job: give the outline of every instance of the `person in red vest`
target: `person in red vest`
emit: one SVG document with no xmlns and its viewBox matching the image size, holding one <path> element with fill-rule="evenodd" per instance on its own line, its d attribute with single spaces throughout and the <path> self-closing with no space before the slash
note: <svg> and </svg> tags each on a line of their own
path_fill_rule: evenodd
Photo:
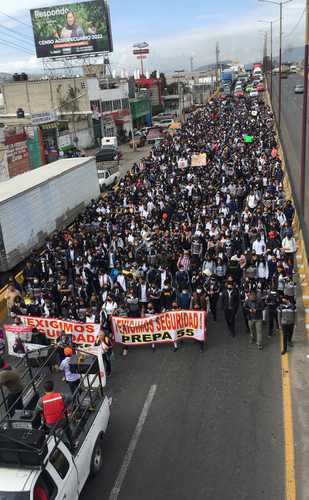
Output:
<svg viewBox="0 0 309 500">
<path fill-rule="evenodd" d="M 66 422 L 66 409 L 68 405 L 71 401 L 71 397 L 67 395 L 62 394 L 59 392 L 54 391 L 54 385 L 53 381 L 49 380 L 44 383 L 45 394 L 41 396 L 37 404 L 36 410 L 42 412 L 43 419 L 46 426 L 49 429 L 53 427 L 57 424 L 65 426 Z"/>
</svg>

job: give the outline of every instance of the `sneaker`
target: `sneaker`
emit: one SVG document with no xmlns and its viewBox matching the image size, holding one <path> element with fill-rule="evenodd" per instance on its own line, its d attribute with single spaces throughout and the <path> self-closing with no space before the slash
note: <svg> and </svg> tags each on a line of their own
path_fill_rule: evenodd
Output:
<svg viewBox="0 0 309 500">
<path fill-rule="evenodd" d="M 261 345 L 258 345 L 258 349 L 261 350 L 263 349 L 263 345 L 259 344 Z"/>
<path fill-rule="evenodd" d="M 128 352 L 127 349 L 124 349 L 122 353 L 123 356 L 127 356 Z"/>
</svg>

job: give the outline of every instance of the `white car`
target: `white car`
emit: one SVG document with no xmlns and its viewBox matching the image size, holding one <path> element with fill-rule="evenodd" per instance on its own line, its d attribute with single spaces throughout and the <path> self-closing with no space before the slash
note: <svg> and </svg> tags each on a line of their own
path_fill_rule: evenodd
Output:
<svg viewBox="0 0 309 500">
<path fill-rule="evenodd" d="M 0 498 L 7 500 L 35 500 L 39 499 L 62 500 L 78 500 L 82 490 L 89 476 L 94 476 L 99 473 L 103 464 L 103 442 L 110 416 L 110 400 L 103 392 L 103 388 L 99 381 L 100 373 L 96 367 L 92 364 L 82 379 L 83 388 L 79 387 L 78 406 L 73 404 L 69 409 L 70 413 L 67 418 L 71 423 L 64 427 L 50 428 L 48 432 L 43 428 L 34 426 L 31 417 L 31 410 L 21 410 L 28 415 L 20 416 L 17 409 L 10 419 L 10 423 L 5 425 L 4 418 L 0 421 Z"/>
<path fill-rule="evenodd" d="M 259 96 L 259 92 L 255 89 L 253 89 L 252 91 L 251 89 L 249 96 L 252 97 L 257 97 Z"/>
<path fill-rule="evenodd" d="M 100 187 L 101 190 L 105 189 L 112 186 L 116 183 L 119 178 L 119 171 L 118 171 L 112 174 L 110 170 L 103 169 L 99 167 L 97 170 Z"/>
</svg>

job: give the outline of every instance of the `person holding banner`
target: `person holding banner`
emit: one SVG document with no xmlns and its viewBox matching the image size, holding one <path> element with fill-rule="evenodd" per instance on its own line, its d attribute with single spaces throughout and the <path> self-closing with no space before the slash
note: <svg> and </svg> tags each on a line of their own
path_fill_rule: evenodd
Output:
<svg viewBox="0 0 309 500">
<path fill-rule="evenodd" d="M 102 356 L 106 371 L 106 376 L 110 376 L 111 374 L 112 369 L 111 360 L 113 352 L 112 351 L 112 344 L 111 340 L 108 335 L 107 335 L 103 332 L 101 332 L 96 342 L 96 345 L 100 346 L 102 351 Z"/>
</svg>

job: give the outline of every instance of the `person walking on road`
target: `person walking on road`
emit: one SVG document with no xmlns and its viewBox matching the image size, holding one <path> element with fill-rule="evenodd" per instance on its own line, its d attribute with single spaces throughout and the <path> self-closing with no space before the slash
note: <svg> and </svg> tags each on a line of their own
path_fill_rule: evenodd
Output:
<svg viewBox="0 0 309 500">
<path fill-rule="evenodd" d="M 236 316 L 239 306 L 240 300 L 238 291 L 234 284 L 233 280 L 229 278 L 227 282 L 226 287 L 222 294 L 222 305 L 227 325 L 232 337 L 235 337 L 236 333 L 235 332 L 235 320 Z"/>
<path fill-rule="evenodd" d="M 292 301 L 291 297 L 283 297 L 279 306 L 277 310 L 278 314 L 278 318 L 279 326 L 281 327 L 283 335 L 283 349 L 281 353 L 282 355 L 286 354 L 288 345 L 293 348 L 293 343 L 292 339 L 294 331 L 296 320 L 296 306 Z"/>
<path fill-rule="evenodd" d="M 248 321 L 250 333 L 250 343 L 257 343 L 259 350 L 263 349 L 263 313 L 264 305 L 262 300 L 258 298 L 256 292 L 252 291 L 245 302 L 244 307 L 247 312 Z"/>
<path fill-rule="evenodd" d="M 65 347 L 64 349 L 64 353 L 65 357 L 62 361 L 60 365 L 60 370 L 64 371 L 65 379 L 67 383 L 68 384 L 72 394 L 73 395 L 77 389 L 80 383 L 80 374 L 78 373 L 73 373 L 71 372 L 70 361 L 73 351 L 71 347 Z"/>
</svg>

